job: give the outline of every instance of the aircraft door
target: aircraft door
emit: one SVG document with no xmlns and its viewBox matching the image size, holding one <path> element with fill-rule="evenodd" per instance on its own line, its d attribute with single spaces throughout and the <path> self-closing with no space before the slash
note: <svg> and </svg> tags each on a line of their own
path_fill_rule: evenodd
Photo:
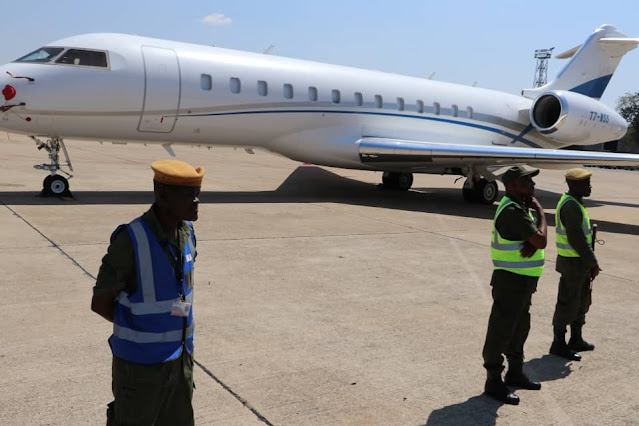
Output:
<svg viewBox="0 0 639 426">
<path fill-rule="evenodd" d="M 138 128 L 139 131 L 148 132 L 168 133 L 173 130 L 175 123 L 180 101 L 180 71 L 176 53 L 170 49 L 147 46 L 142 46 L 145 74 L 145 87 L 143 107 Z"/>
</svg>

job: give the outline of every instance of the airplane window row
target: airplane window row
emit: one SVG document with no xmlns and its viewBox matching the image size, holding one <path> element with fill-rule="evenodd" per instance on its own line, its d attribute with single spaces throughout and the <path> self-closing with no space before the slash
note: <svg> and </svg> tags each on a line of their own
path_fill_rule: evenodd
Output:
<svg viewBox="0 0 639 426">
<path fill-rule="evenodd" d="M 231 77 L 229 81 L 229 89 L 232 94 L 239 94 L 241 91 L 241 82 L 239 78 L 235 77 Z M 207 91 L 212 90 L 212 80 L 210 75 L 206 74 L 201 74 L 201 89 Z M 259 96 L 268 96 L 269 91 L 267 82 L 260 79 L 257 83 L 257 92 Z M 284 98 L 291 99 L 294 97 L 294 89 L 292 84 L 287 83 L 282 85 Z M 318 101 L 318 88 L 311 86 L 308 89 L 308 97 L 309 101 L 314 102 Z M 341 92 L 334 88 L 331 92 L 331 103 L 338 104 L 342 102 Z M 359 92 L 355 92 L 353 102 L 355 106 L 364 106 L 363 94 Z M 384 107 L 383 98 L 381 95 L 374 95 L 374 106 L 380 109 Z M 400 111 L 405 111 L 405 100 L 401 97 L 396 97 L 396 109 Z M 417 100 L 415 106 L 416 111 L 421 114 L 425 112 L 425 103 L 421 100 Z M 433 102 L 433 113 L 438 116 L 443 112 L 439 102 Z M 459 117 L 459 108 L 457 104 L 451 105 L 450 114 L 455 117 Z M 473 118 L 474 113 L 472 107 L 467 107 L 467 118 Z"/>
<path fill-rule="evenodd" d="M 13 62 L 34 63 L 48 63 L 57 58 L 53 63 L 60 64 L 81 66 L 105 68 L 108 68 L 107 54 L 103 51 L 98 51 L 79 49 L 67 49 L 56 47 L 42 47 L 18 59 Z"/>
</svg>

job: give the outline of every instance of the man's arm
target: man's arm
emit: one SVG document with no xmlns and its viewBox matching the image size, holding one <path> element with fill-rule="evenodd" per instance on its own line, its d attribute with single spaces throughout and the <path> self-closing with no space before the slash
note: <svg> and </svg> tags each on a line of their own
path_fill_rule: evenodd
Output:
<svg viewBox="0 0 639 426">
<path fill-rule="evenodd" d="M 547 225 L 545 215 L 543 208 L 536 198 L 532 197 L 530 204 L 534 209 L 537 219 L 537 232 L 531 235 L 526 241 L 529 244 L 536 249 L 544 249 L 547 245 Z M 528 255 L 523 257 L 529 257 Z"/>
<path fill-rule="evenodd" d="M 594 279 L 601 270 L 598 265 L 598 263 L 592 248 L 587 240 L 583 230 L 583 215 L 579 206 L 573 201 L 567 201 L 562 207 L 560 213 L 561 219 L 566 229 L 566 233 L 569 244 L 577 252 L 584 263 L 586 268 L 591 270 L 591 278 Z"/>
<path fill-rule="evenodd" d="M 117 295 L 116 291 L 112 291 L 103 294 L 93 295 L 91 303 L 91 310 L 104 318 L 109 322 L 113 322 L 114 316 L 114 302 Z"/>
<path fill-rule="evenodd" d="M 127 231 L 123 232 L 119 232 L 109 247 L 106 255 L 103 257 L 95 286 L 93 289 L 93 296 L 91 302 L 91 310 L 95 312 L 107 320 L 113 323 L 114 311 L 114 301 L 121 291 L 127 290 L 131 293 L 135 291 L 135 265 L 133 245 Z"/>
</svg>

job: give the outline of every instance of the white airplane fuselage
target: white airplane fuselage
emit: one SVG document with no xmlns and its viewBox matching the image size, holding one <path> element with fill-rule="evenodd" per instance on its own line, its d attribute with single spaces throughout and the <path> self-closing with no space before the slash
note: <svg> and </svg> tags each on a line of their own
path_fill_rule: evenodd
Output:
<svg viewBox="0 0 639 426">
<path fill-rule="evenodd" d="M 91 140 L 221 145 L 264 148 L 297 160 L 337 167 L 372 169 L 376 167 L 361 162 L 355 141 L 364 136 L 445 143 L 555 148 L 563 146 L 532 129 L 517 141 L 518 136 L 530 122 L 528 113 L 532 100 L 523 97 L 496 91 L 380 72 L 204 46 L 119 34 L 90 34 L 61 40 L 50 46 L 96 49 L 108 52 L 108 68 L 102 68 L 46 63 L 9 63 L 0 68 L 0 88 L 11 84 L 17 95 L 9 103 L 25 103 L 0 115 L 0 127 L 12 132 Z M 10 78 L 6 71 L 15 76 L 27 76 L 35 80 Z M 617 124 L 617 135 L 626 129 Z"/>
</svg>

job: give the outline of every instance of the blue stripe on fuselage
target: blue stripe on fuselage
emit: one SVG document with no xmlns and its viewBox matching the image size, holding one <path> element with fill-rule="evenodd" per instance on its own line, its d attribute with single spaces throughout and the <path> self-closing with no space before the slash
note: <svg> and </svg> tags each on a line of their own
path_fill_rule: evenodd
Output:
<svg viewBox="0 0 639 426">
<path fill-rule="evenodd" d="M 531 129 L 526 128 L 520 135 L 514 134 L 503 130 L 487 126 L 455 120 L 441 118 L 382 112 L 350 111 L 338 110 L 262 110 L 260 111 L 245 111 L 198 114 L 180 114 L 176 116 L 182 118 L 191 117 L 214 116 L 244 115 L 263 114 L 299 113 L 346 114 L 357 114 L 398 117 L 418 119 L 442 122 L 470 127 L 496 133 L 506 137 L 513 138 L 513 142 L 518 141 L 535 148 L 540 148 L 540 146 L 533 142 L 522 137 L 526 133 Z"/>
</svg>

